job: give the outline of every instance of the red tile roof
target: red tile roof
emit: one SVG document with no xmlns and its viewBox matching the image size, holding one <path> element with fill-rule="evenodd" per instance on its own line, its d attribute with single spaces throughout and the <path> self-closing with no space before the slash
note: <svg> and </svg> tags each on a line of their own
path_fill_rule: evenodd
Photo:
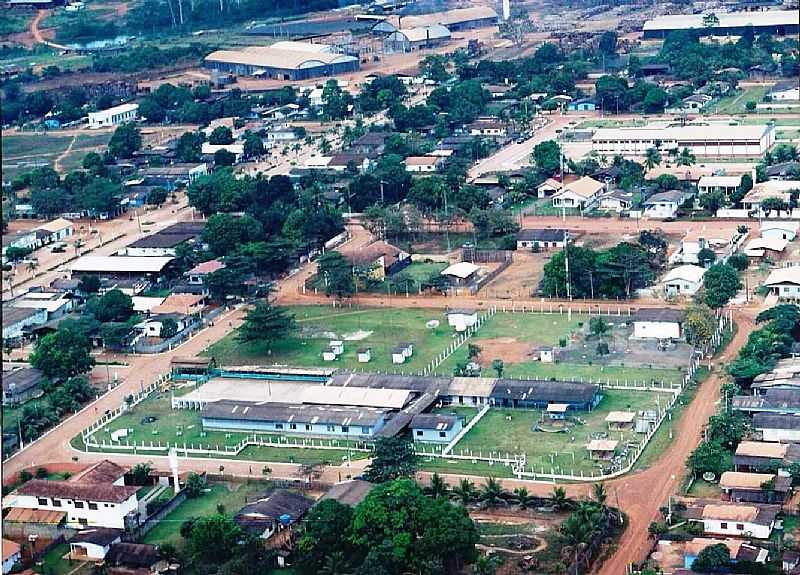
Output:
<svg viewBox="0 0 800 575">
<path fill-rule="evenodd" d="M 32 480 L 18 488 L 17 493 L 21 495 L 66 499 L 72 499 L 84 501 L 95 501 L 117 503 L 122 503 L 134 495 L 141 488 L 134 486 L 119 486 L 111 484 L 105 484 L 85 483 L 68 481 Z"/>
</svg>

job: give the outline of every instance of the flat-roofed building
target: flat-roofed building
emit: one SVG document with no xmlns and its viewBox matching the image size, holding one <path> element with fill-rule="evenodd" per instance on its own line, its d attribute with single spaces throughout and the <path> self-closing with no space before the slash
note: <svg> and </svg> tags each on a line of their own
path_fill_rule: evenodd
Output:
<svg viewBox="0 0 800 575">
<path fill-rule="evenodd" d="M 159 277 L 174 259 L 170 256 L 142 257 L 128 256 L 82 256 L 72 264 L 71 270 L 72 276 L 95 275 L 106 277 Z"/>
<path fill-rule="evenodd" d="M 327 51 L 319 51 L 308 49 L 299 49 L 293 41 L 289 48 L 278 46 L 263 46 L 246 48 L 242 50 L 220 50 L 210 53 L 204 60 L 205 68 L 236 74 L 257 76 L 266 79 L 274 79 L 292 81 L 350 73 L 359 70 L 359 59 L 353 56 Z"/>
<path fill-rule="evenodd" d="M 800 461 L 800 444 L 794 443 L 782 443 L 755 441 L 741 441 L 737 447 L 734 457 L 734 467 L 736 471 L 751 472 L 757 472 L 771 470 L 778 468 L 786 468 L 793 463 Z"/>
<path fill-rule="evenodd" d="M 43 393 L 41 386 L 44 376 L 40 370 L 33 368 L 22 368 L 7 372 L 4 371 L 2 375 L 2 404 L 11 406 L 23 403 L 33 398 L 41 396 Z"/>
<path fill-rule="evenodd" d="M 88 128 L 93 129 L 118 125 L 123 123 L 132 122 L 136 120 L 138 108 L 138 104 L 123 104 L 108 109 L 95 112 L 88 112 Z"/>
<path fill-rule="evenodd" d="M 790 35 L 797 35 L 800 31 L 800 21 L 797 10 L 769 10 L 767 11 L 747 11 L 724 13 L 717 13 L 716 17 L 718 21 L 709 26 L 703 14 L 691 14 L 663 15 L 646 21 L 643 26 L 643 38 L 647 39 L 664 38 L 671 32 L 679 30 L 695 30 L 702 35 L 726 36 L 731 35 L 741 36 L 746 30 L 752 30 L 755 34 Z"/>
<path fill-rule="evenodd" d="M 644 156 L 648 149 L 655 147 L 665 150 L 688 148 L 691 153 L 700 156 L 759 156 L 764 154 L 774 142 L 775 134 L 773 125 L 732 125 L 724 124 L 702 125 L 692 124 L 684 126 L 651 124 L 641 127 L 601 128 L 595 131 L 592 137 L 592 149 L 600 154 L 619 154 L 627 156 Z"/>
<path fill-rule="evenodd" d="M 800 441 L 800 415 L 794 414 L 782 414 L 762 412 L 754 414 L 752 422 L 753 429 L 760 434 L 764 441 L 781 442 L 791 441 L 794 442 Z"/>
<path fill-rule="evenodd" d="M 552 403 L 568 404 L 570 410 L 592 410 L 602 398 L 598 385 L 567 381 L 529 380 L 497 379 L 490 397 L 492 404 L 505 407 L 543 409 Z"/>
<path fill-rule="evenodd" d="M 487 6 L 475 6 L 464 8 L 458 8 L 442 12 L 435 12 L 427 14 L 403 16 L 393 15 L 384 19 L 372 28 L 373 32 L 384 33 L 391 33 L 404 28 L 428 27 L 438 25 L 444 26 L 451 32 L 480 27 L 497 25 L 499 16 L 495 10 Z"/>
<path fill-rule="evenodd" d="M 639 339 L 665 339 L 680 340 L 683 334 L 682 330 L 685 314 L 682 310 L 669 308 L 642 308 L 633 316 L 634 331 L 632 337 Z"/>
</svg>

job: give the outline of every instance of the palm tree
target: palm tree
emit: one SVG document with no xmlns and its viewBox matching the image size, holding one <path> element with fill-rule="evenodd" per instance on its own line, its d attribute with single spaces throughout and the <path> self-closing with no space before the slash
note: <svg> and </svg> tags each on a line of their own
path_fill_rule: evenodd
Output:
<svg viewBox="0 0 800 575">
<path fill-rule="evenodd" d="M 494 507 L 499 505 L 504 502 L 504 499 L 507 494 L 498 480 L 493 477 L 488 477 L 482 488 L 481 495 L 482 500 L 490 507 Z"/>
<path fill-rule="evenodd" d="M 426 493 L 434 498 L 447 497 L 449 492 L 448 487 L 444 480 L 438 473 L 434 473 L 431 478 L 430 485 L 425 490 Z"/>
<path fill-rule="evenodd" d="M 593 485 L 592 492 L 594 500 L 602 506 L 605 507 L 606 502 L 607 498 L 607 492 L 604 483 L 595 483 Z"/>
<path fill-rule="evenodd" d="M 690 166 L 696 163 L 696 158 L 686 146 L 681 151 L 679 156 L 677 160 L 678 165 L 685 166 Z"/>
<path fill-rule="evenodd" d="M 519 487 L 514 489 L 514 494 L 516 498 L 519 502 L 520 507 L 526 508 L 531 499 L 531 497 L 526 487 Z"/>
<path fill-rule="evenodd" d="M 645 166 L 649 171 L 661 163 L 661 155 L 656 147 L 651 147 L 646 151 L 645 160 Z"/>
<path fill-rule="evenodd" d="M 337 551 L 326 557 L 319 572 L 320 575 L 343 575 L 347 573 L 346 562 L 343 552 Z"/>
<path fill-rule="evenodd" d="M 466 479 L 461 479 L 458 485 L 452 489 L 452 492 L 465 506 L 475 499 L 477 498 L 477 492 L 474 483 Z"/>
<path fill-rule="evenodd" d="M 571 500 L 567 496 L 566 492 L 564 488 L 559 486 L 555 486 L 553 490 L 551 497 L 554 507 L 558 510 L 564 510 L 569 508 L 572 504 Z"/>
</svg>

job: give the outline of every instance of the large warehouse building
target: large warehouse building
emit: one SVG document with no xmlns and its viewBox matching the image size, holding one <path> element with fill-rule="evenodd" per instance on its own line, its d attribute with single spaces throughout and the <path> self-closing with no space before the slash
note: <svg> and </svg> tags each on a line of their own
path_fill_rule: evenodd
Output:
<svg viewBox="0 0 800 575">
<path fill-rule="evenodd" d="M 451 37 L 450 31 L 445 27 L 441 25 L 435 25 L 429 27 L 402 29 L 388 35 L 384 40 L 384 52 L 390 53 L 399 52 L 410 52 L 433 47 L 448 41 Z"/>
<path fill-rule="evenodd" d="M 758 156 L 764 154 L 774 142 L 774 130 L 772 126 L 764 125 L 745 125 L 741 126 L 724 124 L 675 126 L 651 124 L 643 127 L 609 128 L 596 130 L 592 137 L 592 149 L 598 153 L 611 155 L 618 154 L 632 156 L 643 156 L 649 148 L 656 147 L 663 151 L 687 148 L 694 154 L 700 156 Z"/>
<path fill-rule="evenodd" d="M 724 36 L 729 35 L 740 35 L 747 29 L 752 27 L 753 31 L 757 34 L 765 33 L 782 36 L 787 35 L 797 35 L 800 31 L 800 12 L 795 10 L 791 11 L 768 10 L 762 11 L 723 13 L 715 14 L 719 22 L 710 27 L 702 14 L 665 15 L 646 21 L 643 27 L 643 39 L 664 39 L 671 31 L 697 29 L 704 35 Z"/>
<path fill-rule="evenodd" d="M 372 27 L 374 32 L 391 33 L 402 29 L 423 28 L 439 25 L 444 26 L 451 32 L 463 30 L 498 25 L 498 15 L 494 9 L 484 6 L 456 9 L 445 12 L 437 12 L 423 15 L 395 16 L 388 17 Z"/>
<path fill-rule="evenodd" d="M 271 46 L 246 48 L 242 50 L 218 50 L 205 57 L 205 66 L 210 69 L 240 75 L 259 76 L 263 78 L 293 81 L 350 73 L 359 69 L 359 61 L 357 57 L 333 52 L 329 45 L 297 42 L 279 42 Z"/>
</svg>

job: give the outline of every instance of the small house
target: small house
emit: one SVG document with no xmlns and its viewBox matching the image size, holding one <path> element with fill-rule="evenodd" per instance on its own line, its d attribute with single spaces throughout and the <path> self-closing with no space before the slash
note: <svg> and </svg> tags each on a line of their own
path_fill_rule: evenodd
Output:
<svg viewBox="0 0 800 575">
<path fill-rule="evenodd" d="M 605 184 L 595 180 L 588 176 L 584 176 L 578 180 L 570 183 L 563 186 L 561 190 L 552 196 L 552 204 L 554 208 L 573 208 L 586 209 L 594 204 L 605 189 Z"/>
<path fill-rule="evenodd" d="M 558 192 L 563 188 L 563 184 L 559 181 L 552 178 L 548 178 L 548 179 L 537 187 L 537 197 L 542 198 L 550 196 Z"/>
<path fill-rule="evenodd" d="M 332 347 L 328 347 L 323 350 L 322 354 L 323 360 L 327 362 L 334 361 L 337 359 L 338 355 Z"/>
<path fill-rule="evenodd" d="M 703 278 L 706 272 L 706 268 L 690 264 L 685 264 L 674 268 L 668 272 L 661 282 L 666 296 L 672 297 L 679 296 L 692 296 L 703 286 Z"/>
<path fill-rule="evenodd" d="M 718 539 L 702 537 L 696 537 L 685 544 L 684 551 L 684 568 L 690 570 L 694 562 L 703 550 L 713 545 L 725 545 L 728 549 L 732 563 L 744 562 L 757 563 L 765 563 L 769 554 L 767 550 L 747 543 L 744 540 L 728 538 L 724 539 Z"/>
<path fill-rule="evenodd" d="M 771 259 L 778 259 L 782 255 L 789 243 L 788 240 L 777 237 L 763 237 L 750 240 L 743 248 L 743 253 L 750 258 L 759 259 L 768 257 Z"/>
<path fill-rule="evenodd" d="M 552 403 L 548 405 L 546 410 L 548 418 L 551 420 L 566 420 L 566 413 L 569 409 L 569 405 L 564 403 Z"/>
<path fill-rule="evenodd" d="M 768 442 L 800 442 L 800 415 L 760 412 L 754 414 L 752 422 L 754 431 L 761 434 L 762 440 Z"/>
<path fill-rule="evenodd" d="M 224 150 L 234 156 L 234 163 L 239 163 L 242 159 L 244 155 L 244 144 L 211 144 L 207 142 L 204 142 L 201 147 L 201 154 L 204 156 L 215 156 L 216 152 Z"/>
<path fill-rule="evenodd" d="M 442 158 L 434 156 L 410 156 L 405 159 L 405 171 L 412 173 L 433 173 L 438 171 L 442 163 Z"/>
<path fill-rule="evenodd" d="M 413 417 L 410 424 L 414 441 L 445 443 L 450 443 L 462 429 L 462 422 L 461 418 L 453 415 L 437 414 L 418 414 Z"/>
<path fill-rule="evenodd" d="M 329 348 L 332 349 L 337 356 L 344 353 L 344 342 L 340 340 L 331 340 L 329 343 Z"/>
<path fill-rule="evenodd" d="M 401 344 L 392 349 L 392 364 L 401 364 L 405 363 L 406 357 L 405 349 Z"/>
<path fill-rule="evenodd" d="M 543 250 L 552 249 L 564 248 L 569 240 L 569 234 L 568 230 L 562 229 L 535 229 L 527 228 L 519 231 L 516 236 L 517 250 L 526 249 Z"/>
<path fill-rule="evenodd" d="M 743 441 L 738 444 L 734 457 L 734 471 L 759 472 L 788 466 L 792 463 L 800 461 L 800 444 L 792 443 L 779 443 L 760 441 Z"/>
<path fill-rule="evenodd" d="M 72 222 L 64 218 L 58 218 L 40 226 L 37 228 L 37 232 L 43 231 L 42 244 L 47 244 L 61 242 L 69 238 L 73 235 L 73 231 L 74 227 Z"/>
<path fill-rule="evenodd" d="M 633 338 L 642 339 L 681 340 L 683 333 L 682 329 L 684 318 L 684 313 L 682 310 L 667 308 L 643 308 L 636 313 L 633 319 L 634 329 Z"/>
<path fill-rule="evenodd" d="M 21 546 L 14 541 L 2 538 L 2 575 L 10 574 L 15 565 L 21 562 Z"/>
<path fill-rule="evenodd" d="M 225 266 L 224 262 L 220 259 L 215 259 L 203 262 L 198 264 L 184 274 L 187 278 L 188 283 L 191 285 L 205 285 L 206 282 L 209 275 L 224 268 Z"/>
<path fill-rule="evenodd" d="M 538 349 L 539 353 L 539 361 L 543 363 L 554 363 L 554 351 L 552 347 L 542 347 Z"/>
<path fill-rule="evenodd" d="M 798 566 L 800 566 L 800 552 L 791 549 L 783 552 L 781 560 L 782 562 L 782 568 L 784 573 L 795 574 Z"/>
<path fill-rule="evenodd" d="M 112 568 L 123 568 L 135 570 L 141 570 L 153 572 L 156 566 L 161 560 L 161 555 L 158 546 L 149 544 L 121 542 L 113 545 L 105 557 L 105 563 Z"/>
<path fill-rule="evenodd" d="M 343 255 L 353 267 L 366 270 L 369 276 L 376 280 L 382 280 L 408 267 L 412 263 L 411 254 L 387 242 L 379 240 L 352 252 L 348 252 Z"/>
<path fill-rule="evenodd" d="M 568 104 L 568 111 L 595 111 L 597 107 L 597 104 L 594 99 L 588 98 L 583 98 L 574 100 Z"/>
<path fill-rule="evenodd" d="M 367 363 L 371 361 L 371 348 L 367 347 L 357 349 L 357 359 L 358 363 Z"/>
<path fill-rule="evenodd" d="M 619 213 L 627 211 L 631 209 L 633 205 L 633 193 L 620 190 L 611 190 L 611 191 L 604 193 L 600 196 L 598 209 L 602 211 Z"/>
<path fill-rule="evenodd" d="M 33 398 L 40 397 L 43 393 L 41 386 L 44 376 L 40 370 L 33 368 L 22 368 L 7 372 L 3 372 L 2 381 L 2 405 L 7 406 L 19 405 Z"/>
<path fill-rule="evenodd" d="M 633 428 L 636 415 L 635 412 L 625 411 L 611 411 L 605 419 L 609 430 L 620 431 Z"/>
<path fill-rule="evenodd" d="M 359 479 L 352 479 L 339 482 L 335 484 L 315 503 L 315 505 L 322 501 L 330 499 L 337 501 L 342 504 L 353 508 L 360 504 L 369 494 L 376 485 L 367 481 Z"/>
<path fill-rule="evenodd" d="M 761 238 L 775 238 L 790 241 L 794 240 L 800 227 L 800 222 L 794 221 L 764 221 L 760 227 Z"/>
<path fill-rule="evenodd" d="M 594 460 L 605 461 L 610 460 L 614 457 L 619 441 L 615 440 L 599 439 L 593 439 L 587 446 L 590 458 Z"/>
<path fill-rule="evenodd" d="M 677 190 L 657 193 L 649 197 L 644 203 L 644 216 L 653 219 L 671 219 L 676 217 L 680 206 L 691 196 L 685 192 Z"/>
<path fill-rule="evenodd" d="M 800 266 L 791 266 L 772 270 L 763 285 L 769 289 L 770 293 L 782 299 L 793 300 L 800 298 Z"/>
<path fill-rule="evenodd" d="M 464 331 L 468 328 L 474 326 L 477 322 L 478 318 L 478 314 L 477 310 L 467 309 L 452 309 L 447 311 L 448 325 L 455 328 L 456 331 L 460 332 Z"/>
<path fill-rule="evenodd" d="M 121 542 L 121 538 L 124 531 L 119 529 L 97 527 L 79 531 L 69 540 L 70 548 L 70 559 L 85 560 L 103 560 L 111 549 L 112 545 Z"/>
<path fill-rule="evenodd" d="M 475 278 L 480 268 L 476 264 L 469 262 L 459 262 L 449 266 L 442 271 L 440 275 L 447 277 L 452 285 L 461 286 L 469 285 Z"/>
<path fill-rule="evenodd" d="M 800 104 L 800 102 L 796 102 L 800 99 L 800 86 L 796 77 L 793 79 L 783 80 L 776 83 L 769 89 L 768 96 L 771 102 L 781 102 L 788 101 Z"/>
<path fill-rule="evenodd" d="M 343 172 L 350 170 L 359 173 L 363 173 L 370 167 L 370 159 L 364 154 L 342 152 L 333 155 L 327 166 L 328 169 L 338 172 Z"/>
<path fill-rule="evenodd" d="M 302 519 L 315 502 L 301 494 L 283 489 L 279 489 L 263 496 L 256 501 L 241 508 L 234 518 L 236 522 L 242 530 L 262 540 L 269 540 L 280 531 L 292 529 L 295 524 Z"/>
<path fill-rule="evenodd" d="M 164 325 L 170 320 L 174 321 L 177 327 L 176 333 L 179 333 L 186 329 L 193 321 L 191 317 L 181 313 L 159 313 L 148 318 L 134 326 L 146 337 L 152 337 L 161 338 Z"/>
<path fill-rule="evenodd" d="M 762 473 L 727 471 L 721 475 L 719 484 L 725 500 L 736 502 L 767 503 L 773 503 L 782 504 L 788 497 L 791 491 L 792 480 L 790 476 Z"/>
<path fill-rule="evenodd" d="M 777 506 L 760 505 L 752 503 L 748 504 L 722 503 L 701 503 L 690 504 L 685 513 L 685 518 L 702 524 L 705 533 L 709 534 L 762 539 L 769 539 L 774 527 L 776 517 L 781 508 Z"/>
<path fill-rule="evenodd" d="M 719 192 L 728 197 L 737 191 L 741 184 L 742 179 L 742 175 L 730 176 L 732 175 L 707 176 L 703 175 L 697 183 L 698 193 L 702 195 L 715 192 Z"/>
</svg>

